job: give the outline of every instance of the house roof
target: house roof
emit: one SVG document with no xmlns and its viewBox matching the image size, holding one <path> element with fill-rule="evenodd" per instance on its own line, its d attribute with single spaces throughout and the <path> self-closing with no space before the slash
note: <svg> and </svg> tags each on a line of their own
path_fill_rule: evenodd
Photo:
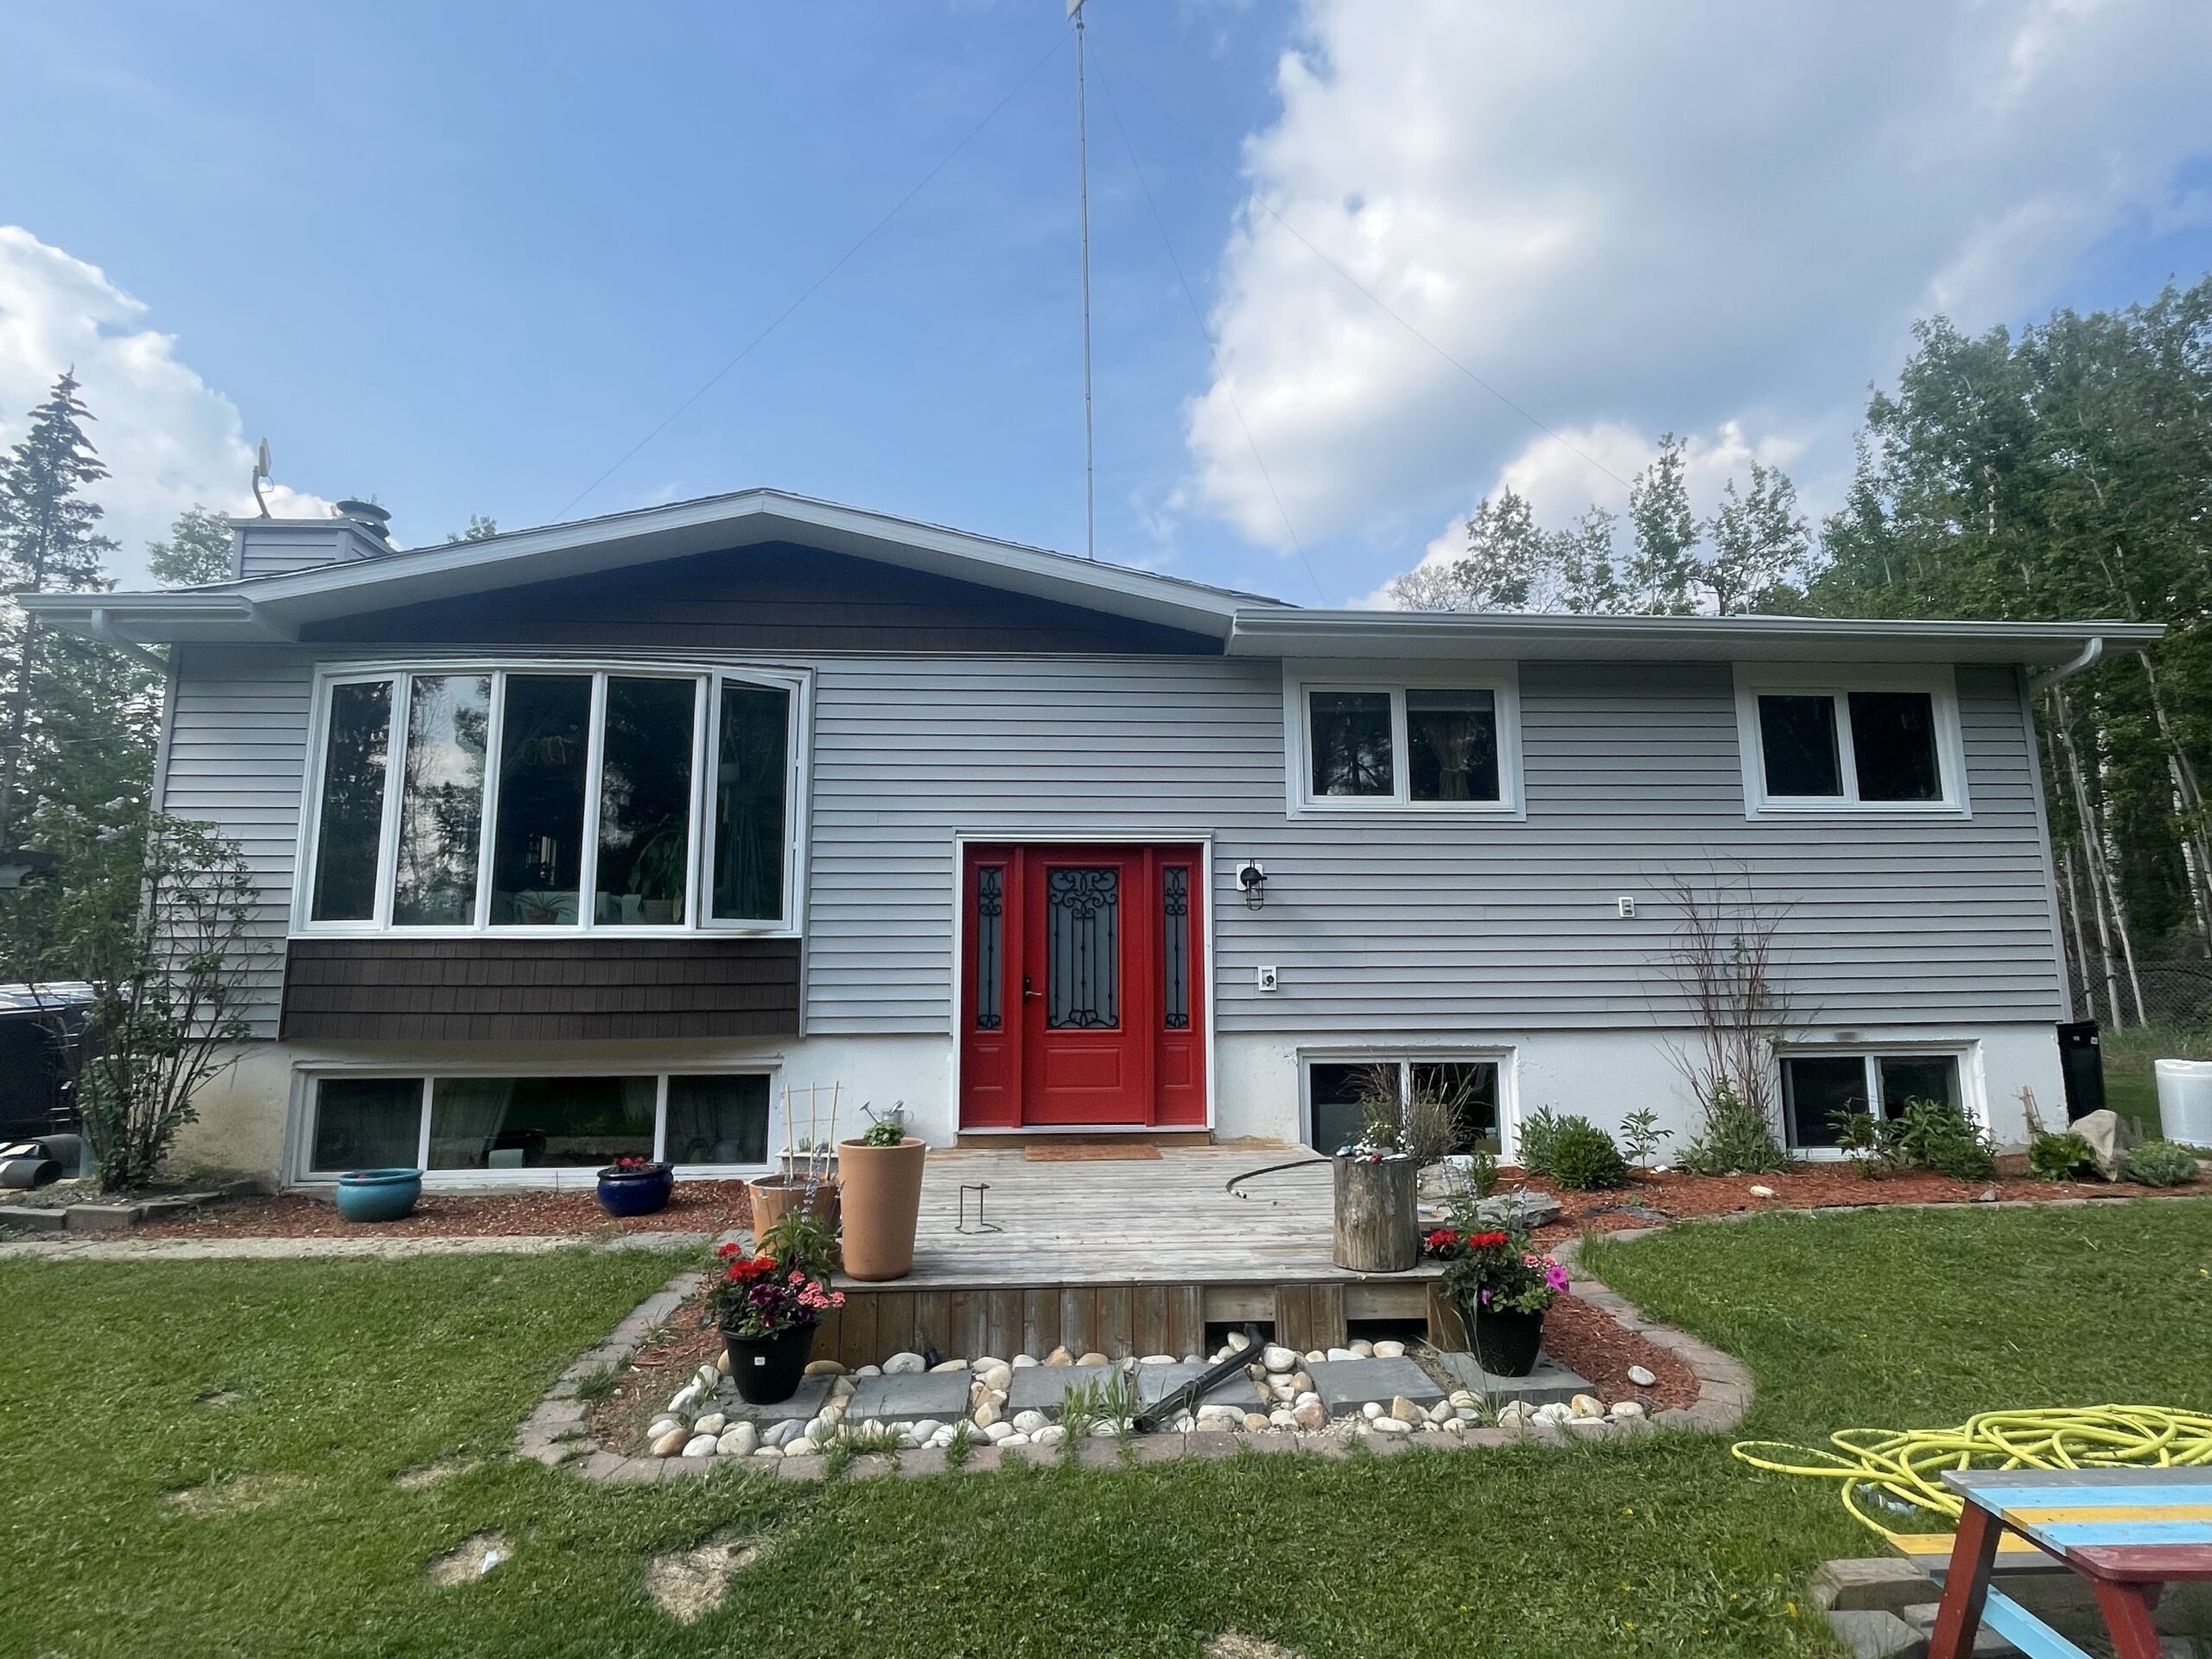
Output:
<svg viewBox="0 0 2212 1659">
<path fill-rule="evenodd" d="M 2136 648 L 2158 639 L 2162 627 L 2120 622 L 1948 622 L 1773 617 L 1627 617 L 1302 609 L 1281 601 L 762 488 L 197 588 L 131 593 L 22 594 L 21 603 L 54 625 L 124 644 L 287 641 L 321 620 L 716 551 L 773 543 L 798 543 L 1215 637 L 1230 655 L 1323 658 L 1991 663 L 2059 668 L 2097 648 Z"/>
</svg>

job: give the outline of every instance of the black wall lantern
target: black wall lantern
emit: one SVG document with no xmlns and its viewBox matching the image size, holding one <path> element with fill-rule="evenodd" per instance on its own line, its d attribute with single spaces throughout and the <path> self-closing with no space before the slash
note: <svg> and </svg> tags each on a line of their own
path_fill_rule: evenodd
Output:
<svg viewBox="0 0 2212 1659">
<path fill-rule="evenodd" d="M 1256 910 L 1263 907 L 1268 875 L 1259 861 L 1248 859 L 1238 868 L 1236 879 L 1249 907 Z"/>
</svg>

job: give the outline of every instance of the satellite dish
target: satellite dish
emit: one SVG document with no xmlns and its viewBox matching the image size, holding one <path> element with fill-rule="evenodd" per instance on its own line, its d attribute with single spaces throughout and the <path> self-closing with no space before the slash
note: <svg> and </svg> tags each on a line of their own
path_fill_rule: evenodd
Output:
<svg viewBox="0 0 2212 1659">
<path fill-rule="evenodd" d="M 261 518 L 267 518 L 271 516 L 261 492 L 262 481 L 271 478 L 270 460 L 268 442 L 264 435 L 258 442 L 251 479 L 251 487 Z"/>
</svg>

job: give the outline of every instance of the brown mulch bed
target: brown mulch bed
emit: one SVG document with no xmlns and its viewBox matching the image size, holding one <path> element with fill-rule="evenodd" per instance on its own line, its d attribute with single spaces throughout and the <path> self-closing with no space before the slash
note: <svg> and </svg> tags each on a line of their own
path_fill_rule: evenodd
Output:
<svg viewBox="0 0 2212 1659">
<path fill-rule="evenodd" d="M 1555 1196 L 1565 1208 L 1560 1220 L 1537 1231 L 1539 1241 L 1554 1243 L 1587 1230 L 1613 1231 L 1662 1225 L 1671 1219 L 1783 1210 L 2006 1201 L 2049 1202 L 2066 1198 L 2173 1196 L 2175 1189 L 2152 1189 L 2122 1182 L 2049 1182 L 2019 1174 L 2019 1159 L 2000 1160 L 2000 1174 L 1986 1181 L 1961 1181 L 1923 1172 L 1893 1173 L 1879 1178 L 1865 1177 L 1848 1163 L 1806 1165 L 1765 1175 L 1696 1176 L 1678 1172 L 1637 1173 L 1628 1188 L 1605 1192 L 1560 1192 L 1548 1179 L 1507 1170 L 1505 1185 Z M 1753 1186 L 1768 1187 L 1773 1198 L 1754 1196 Z"/>
<path fill-rule="evenodd" d="M 749 1202 L 744 1181 L 679 1180 L 666 1208 L 649 1216 L 617 1218 L 606 1215 L 591 1190 L 485 1193 L 425 1192 L 414 1214 L 400 1221 L 365 1227 L 344 1221 L 327 1198 L 298 1192 L 242 1199 L 205 1208 L 190 1219 L 151 1224 L 132 1230 L 131 1237 L 262 1236 L 439 1236 L 610 1235 L 614 1233 L 685 1231 L 715 1233 L 750 1224 Z"/>
<path fill-rule="evenodd" d="M 1693 1371 L 1676 1354 L 1617 1324 L 1608 1314 L 1570 1294 L 1557 1300 L 1545 1319 L 1542 1345 L 1547 1353 L 1592 1383 L 1592 1391 L 1608 1405 L 1628 1400 L 1641 1401 L 1650 1411 L 1693 1406 L 1700 1388 Z M 1627 1375 L 1631 1365 L 1642 1365 L 1656 1375 L 1658 1382 L 1649 1387 L 1637 1385 Z"/>
<path fill-rule="evenodd" d="M 645 1429 L 702 1362 L 713 1363 L 723 1346 L 718 1330 L 702 1322 L 699 1301 L 685 1302 L 671 1319 L 661 1338 L 639 1349 L 613 1389 L 594 1404 L 588 1424 L 590 1434 L 601 1446 L 627 1455 L 641 1454 L 645 1447 Z"/>
</svg>

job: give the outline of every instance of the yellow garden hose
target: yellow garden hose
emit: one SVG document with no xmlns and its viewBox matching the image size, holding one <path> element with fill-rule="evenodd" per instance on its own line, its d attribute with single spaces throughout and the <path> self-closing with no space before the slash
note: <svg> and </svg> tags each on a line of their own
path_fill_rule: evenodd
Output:
<svg viewBox="0 0 2212 1659">
<path fill-rule="evenodd" d="M 1978 1414 L 1956 1428 L 1924 1430 L 1845 1429 L 1830 1435 L 1831 1449 L 1770 1441 L 1743 1441 L 1732 1447 L 1734 1456 L 1754 1467 L 1777 1473 L 1840 1480 L 1846 1510 L 1877 1533 L 1894 1536 L 1896 1516 L 1879 1520 L 1861 1505 L 1881 1496 L 1901 1510 L 1915 1507 L 1954 1522 L 1961 1512 L 1961 1501 L 1939 1479 L 1943 1470 L 2212 1466 L 2212 1415 L 2159 1407 L 2110 1405 L 2093 1408 L 1997 1411 Z"/>
</svg>

